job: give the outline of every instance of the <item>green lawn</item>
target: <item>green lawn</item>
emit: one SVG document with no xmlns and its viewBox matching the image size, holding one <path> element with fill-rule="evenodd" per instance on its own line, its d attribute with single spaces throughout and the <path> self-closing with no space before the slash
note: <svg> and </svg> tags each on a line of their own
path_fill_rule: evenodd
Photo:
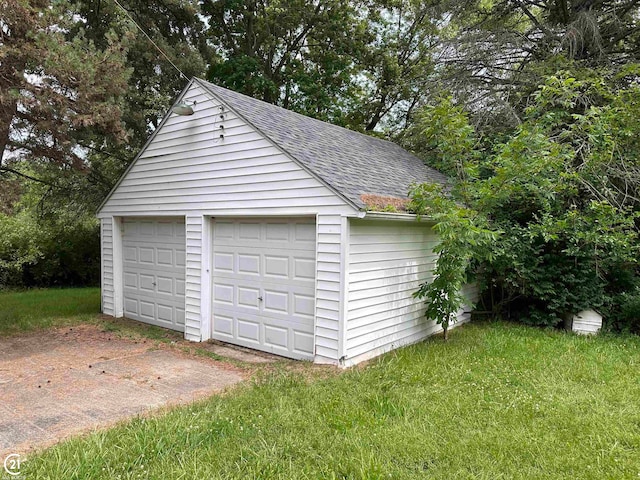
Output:
<svg viewBox="0 0 640 480">
<path fill-rule="evenodd" d="M 66 289 L 39 289 L 19 291 L 0 292 L 0 335 L 5 335 L 58 325 L 76 324 L 93 318 L 100 312 L 100 288 L 68 288 Z"/>
<path fill-rule="evenodd" d="M 313 375 L 313 369 L 302 369 L 305 375 L 282 370 L 270 371 L 256 381 L 221 396 L 146 419 L 139 418 L 118 427 L 68 441 L 28 459 L 22 470 L 26 479 L 233 479 L 387 479 L 391 478 L 430 479 L 638 479 L 640 475 L 640 337 L 606 335 L 590 338 L 502 323 L 470 324 L 454 331 L 446 345 L 440 337 L 387 355 L 369 365 L 331 376 Z"/>
</svg>

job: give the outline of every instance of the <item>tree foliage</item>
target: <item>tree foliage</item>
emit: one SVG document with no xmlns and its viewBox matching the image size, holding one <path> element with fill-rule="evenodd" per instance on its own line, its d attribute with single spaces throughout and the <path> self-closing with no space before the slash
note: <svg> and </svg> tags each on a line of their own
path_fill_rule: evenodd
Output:
<svg viewBox="0 0 640 480">
<path fill-rule="evenodd" d="M 445 340 L 447 340 L 449 327 L 456 319 L 459 311 L 465 301 L 462 295 L 462 288 L 470 280 L 470 276 L 481 261 L 493 261 L 493 246 L 500 232 L 490 229 L 486 218 L 480 213 L 462 205 L 447 197 L 440 185 L 426 184 L 412 185 L 409 193 L 411 198 L 408 208 L 418 215 L 418 219 L 424 216 L 429 222 L 433 222 L 433 228 L 438 234 L 439 241 L 434 250 L 438 257 L 432 279 L 421 284 L 413 296 L 425 300 L 426 305 L 425 316 L 434 319 L 443 327 Z"/>
<path fill-rule="evenodd" d="M 383 126 L 389 130 L 398 130 L 398 125 L 402 126 L 415 107 L 428 96 L 435 49 L 438 41 L 439 27 L 444 15 L 441 2 L 397 1 L 380 0 L 370 1 L 323 0 L 307 1 L 223 0 L 203 3 L 203 12 L 209 19 L 209 34 L 222 60 L 211 65 L 208 74 L 209 79 L 224 86 L 319 119 L 327 120 L 359 130 L 372 131 Z"/>
<path fill-rule="evenodd" d="M 533 95 L 522 124 L 510 134 L 486 148 L 478 141 L 475 153 L 467 157 L 476 164 L 474 169 L 466 169 L 464 202 L 488 220 L 490 230 L 503 232 L 492 245 L 492 256 L 477 254 L 473 248 L 468 249 L 473 259 L 480 263 L 485 285 L 489 285 L 489 301 L 494 312 L 510 314 L 533 324 L 553 325 L 587 307 L 617 314 L 613 299 L 630 284 L 622 285 L 619 278 L 635 276 L 638 242 L 636 220 L 638 179 L 631 174 L 639 165 L 637 161 L 638 147 L 627 134 L 639 127 L 637 99 L 640 93 L 637 85 L 612 81 L 593 71 L 582 81 L 564 72 L 549 77 Z M 416 129 L 425 136 L 415 141 L 438 146 L 441 152 L 458 152 L 449 129 Z M 424 121 L 438 125 L 460 125 L 462 118 L 459 108 L 447 103 L 436 109 L 430 107 Z M 464 244 L 467 233 L 454 231 L 461 244 L 444 237 L 438 248 L 445 254 L 437 262 L 447 265 L 452 254 Z M 429 284 L 421 287 L 420 294 L 433 302 L 436 287 L 449 294 L 444 285 Z M 465 210 L 451 199 L 446 219 Z M 464 122 L 454 130 L 467 131 Z M 414 199 L 421 198 L 414 188 Z"/>
<path fill-rule="evenodd" d="M 125 133 L 122 123 L 120 100 L 129 72 L 124 63 L 125 48 L 107 31 L 104 49 L 98 49 L 95 44 L 86 40 L 82 31 L 72 38 L 67 35 L 75 23 L 75 13 L 70 3 L 63 1 L 52 3 L 44 1 L 8 0 L 0 4 L 0 39 L 2 50 L 0 69 L 0 173 L 19 173 L 19 169 L 12 167 L 15 162 L 26 161 L 32 164 L 51 164 L 63 169 L 83 170 L 86 166 L 82 149 L 93 144 L 97 137 L 108 137 L 118 140 L 124 139 Z"/>
<path fill-rule="evenodd" d="M 512 0 L 495 1 L 476 0 L 460 2 L 450 2 L 451 26 L 455 33 L 443 39 L 440 82 L 472 111 L 474 124 L 483 130 L 495 131 L 515 126 L 520 122 L 530 97 L 546 77 L 565 67 L 569 61 L 587 68 L 605 67 L 614 70 L 624 69 L 628 64 L 638 62 L 640 35 L 637 25 L 640 2 L 633 0 Z"/>
</svg>

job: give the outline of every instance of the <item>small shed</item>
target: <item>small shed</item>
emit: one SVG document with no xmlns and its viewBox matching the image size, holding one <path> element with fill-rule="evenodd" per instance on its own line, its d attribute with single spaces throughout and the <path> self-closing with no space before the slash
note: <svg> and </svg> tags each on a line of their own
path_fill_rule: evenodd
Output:
<svg viewBox="0 0 640 480">
<path fill-rule="evenodd" d="M 325 123 L 194 78 L 175 102 L 193 105 L 194 115 L 181 116 L 169 112 L 97 212 L 101 222 L 102 313 L 129 318 L 183 332 L 186 339 L 198 342 L 214 339 L 298 359 L 331 364 L 352 365 L 398 347 L 421 340 L 441 329 L 424 317 L 424 303 L 411 296 L 418 284 L 431 276 L 436 258 L 431 249 L 438 240 L 430 225 L 408 214 L 375 212 L 369 207 L 377 202 L 403 204 L 411 182 L 447 182 L 446 178 L 394 143 Z M 471 285 L 464 290 L 471 306 L 477 293 Z M 469 319 L 467 308 L 459 314 L 460 323 Z"/>
</svg>

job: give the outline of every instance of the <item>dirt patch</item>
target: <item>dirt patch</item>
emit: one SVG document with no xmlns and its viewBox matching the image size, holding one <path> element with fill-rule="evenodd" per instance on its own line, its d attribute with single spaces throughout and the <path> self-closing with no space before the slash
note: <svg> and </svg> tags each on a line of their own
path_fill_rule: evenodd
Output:
<svg viewBox="0 0 640 480">
<path fill-rule="evenodd" d="M 247 378 L 252 372 L 235 363 L 211 359 L 204 356 L 185 353 L 181 342 L 169 344 L 143 339 L 127 339 L 94 325 L 82 325 L 45 330 L 36 333 L 0 339 L 0 457 L 10 453 L 26 454 L 33 449 L 49 445 L 75 434 L 106 425 L 164 406 L 189 402 L 223 390 Z M 250 353 L 243 352 L 242 361 L 260 363 L 265 360 L 261 355 L 252 358 Z"/>
</svg>

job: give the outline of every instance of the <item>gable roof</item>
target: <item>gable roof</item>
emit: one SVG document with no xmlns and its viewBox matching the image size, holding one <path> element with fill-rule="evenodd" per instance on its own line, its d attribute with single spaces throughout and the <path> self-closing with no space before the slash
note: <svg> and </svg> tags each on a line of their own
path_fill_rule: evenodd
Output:
<svg viewBox="0 0 640 480">
<path fill-rule="evenodd" d="M 197 78 L 198 83 L 252 125 L 281 149 L 323 180 L 329 186 L 360 208 L 366 207 L 361 195 L 375 195 L 406 198 L 412 182 L 425 182 L 447 184 L 448 178 L 438 171 L 425 165 L 420 159 L 394 143 L 350 130 L 302 115 L 221 87 Z"/>
</svg>

